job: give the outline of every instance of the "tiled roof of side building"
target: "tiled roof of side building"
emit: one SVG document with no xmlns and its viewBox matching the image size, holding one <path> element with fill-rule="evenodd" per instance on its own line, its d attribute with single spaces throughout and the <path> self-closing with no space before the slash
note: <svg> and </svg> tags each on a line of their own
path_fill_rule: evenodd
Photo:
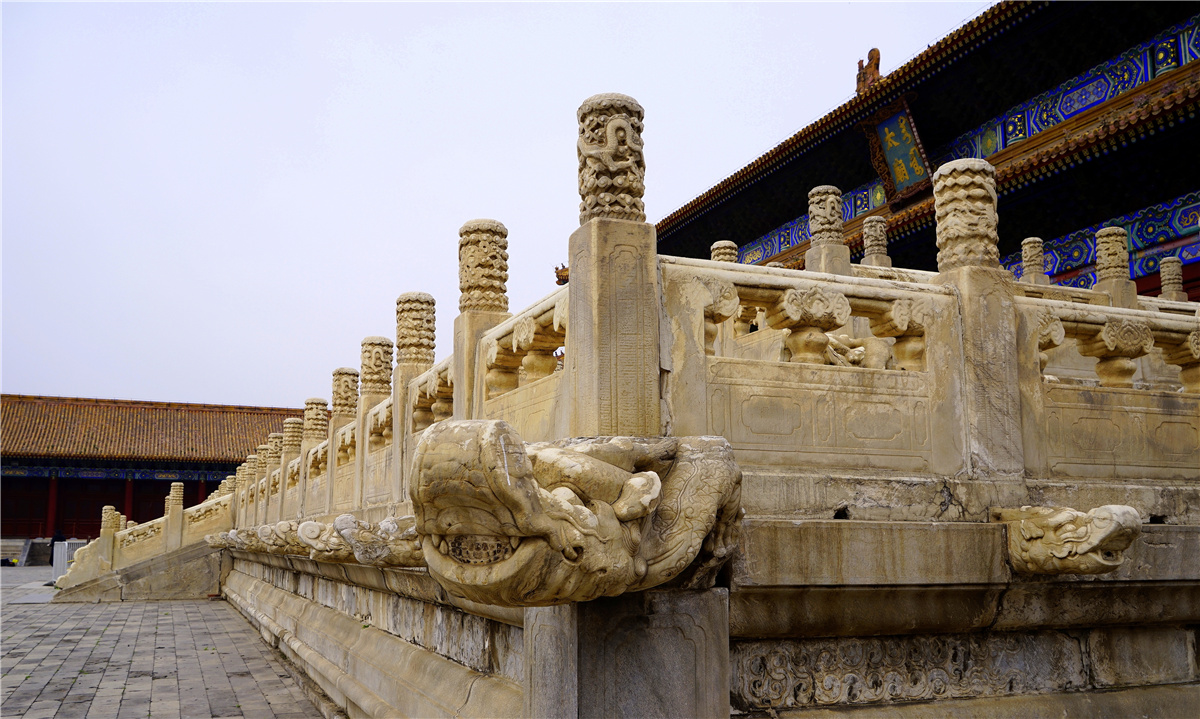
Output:
<svg viewBox="0 0 1200 719">
<path fill-rule="evenodd" d="M 238 462 L 250 454 L 272 432 L 281 432 L 284 418 L 302 416 L 302 409 L 56 397 L 4 394 L 0 398 L 0 450 L 6 457 L 34 457 L 213 462 Z"/>
</svg>

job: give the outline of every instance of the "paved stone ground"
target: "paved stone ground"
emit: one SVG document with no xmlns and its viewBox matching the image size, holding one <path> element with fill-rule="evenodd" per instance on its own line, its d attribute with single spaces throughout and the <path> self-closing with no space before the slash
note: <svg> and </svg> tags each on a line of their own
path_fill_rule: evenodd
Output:
<svg viewBox="0 0 1200 719">
<path fill-rule="evenodd" d="M 239 613 L 221 601 L 184 601 L 89 604 L 23 604 L 13 600 L 54 590 L 40 585 L 49 579 L 49 568 L 5 568 L 0 574 L 0 645 L 0 717 L 30 719 L 123 719 L 135 717 L 319 719 L 320 715 L 295 684 L 273 652 Z M 28 570 L 44 570 L 44 578 Z"/>
</svg>

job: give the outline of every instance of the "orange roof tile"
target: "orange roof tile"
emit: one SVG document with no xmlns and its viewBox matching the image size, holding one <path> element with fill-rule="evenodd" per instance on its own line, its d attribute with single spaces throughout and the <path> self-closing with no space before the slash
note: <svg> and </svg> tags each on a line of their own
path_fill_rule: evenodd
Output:
<svg viewBox="0 0 1200 719">
<path fill-rule="evenodd" d="M 284 418 L 303 416 L 300 409 L 55 397 L 3 394 L 0 398 L 0 450 L 5 456 L 176 461 L 237 462 L 252 452 L 272 432 L 281 432 Z"/>
</svg>

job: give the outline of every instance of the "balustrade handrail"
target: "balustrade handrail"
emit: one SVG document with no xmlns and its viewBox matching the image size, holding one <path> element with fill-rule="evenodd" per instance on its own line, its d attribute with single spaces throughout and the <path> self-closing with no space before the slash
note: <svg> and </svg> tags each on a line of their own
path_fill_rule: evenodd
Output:
<svg viewBox="0 0 1200 719">
<path fill-rule="evenodd" d="M 1065 324 L 1088 325 L 1099 326 L 1115 319 L 1125 319 L 1147 322 L 1155 333 L 1168 333 L 1186 335 L 1200 328 L 1200 318 L 1184 318 L 1177 315 L 1159 311 L 1095 305 L 1087 305 L 1040 298 L 1024 297 L 1015 298 L 1017 306 L 1039 307 L 1050 311 Z"/>
<path fill-rule="evenodd" d="M 511 333 L 522 318 L 531 317 L 536 320 L 542 317 L 548 312 L 553 312 L 559 302 L 567 297 L 569 285 L 556 289 L 541 299 L 521 311 L 514 313 L 508 318 L 482 334 L 481 343 L 490 339 L 498 340 Z"/>
<path fill-rule="evenodd" d="M 879 279 L 801 270 L 795 270 L 671 256 L 659 256 L 660 262 L 666 265 L 686 269 L 704 270 L 704 275 L 727 281 L 739 287 L 762 287 L 781 290 L 795 288 L 798 280 L 825 284 L 840 285 L 843 293 L 866 299 L 882 299 L 887 300 L 931 294 L 942 295 L 952 295 L 956 292 L 950 287 L 926 283 Z"/>
</svg>

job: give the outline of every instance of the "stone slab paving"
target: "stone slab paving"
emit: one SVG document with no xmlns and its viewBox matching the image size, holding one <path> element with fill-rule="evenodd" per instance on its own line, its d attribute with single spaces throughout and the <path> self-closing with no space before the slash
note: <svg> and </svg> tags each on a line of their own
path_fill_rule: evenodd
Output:
<svg viewBox="0 0 1200 719">
<path fill-rule="evenodd" d="M 0 602 L 0 717 L 31 719 L 120 719 L 143 717 L 282 719 L 318 719 L 321 715 L 287 673 L 277 656 L 238 612 L 222 601 L 180 601 L 91 604 L 18 604 L 5 595 Z M 31 581 L 9 584 L 6 575 L 2 595 L 16 594 Z"/>
</svg>

